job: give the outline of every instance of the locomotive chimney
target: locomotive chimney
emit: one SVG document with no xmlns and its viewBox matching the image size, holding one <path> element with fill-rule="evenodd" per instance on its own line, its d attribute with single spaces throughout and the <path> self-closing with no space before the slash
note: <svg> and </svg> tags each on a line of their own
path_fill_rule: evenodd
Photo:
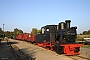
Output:
<svg viewBox="0 0 90 60">
<path fill-rule="evenodd" d="M 67 20 L 65 21 L 66 23 L 66 27 L 67 29 L 70 28 L 70 24 L 71 20 Z"/>
<path fill-rule="evenodd" d="M 64 29 L 65 29 L 65 24 L 66 23 L 63 22 L 59 23 L 59 28 L 58 26 L 59 30 Z"/>
</svg>

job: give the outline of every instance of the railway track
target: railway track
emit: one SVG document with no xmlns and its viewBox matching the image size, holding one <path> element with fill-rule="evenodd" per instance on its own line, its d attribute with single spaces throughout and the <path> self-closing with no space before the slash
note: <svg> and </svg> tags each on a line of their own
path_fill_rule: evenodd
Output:
<svg viewBox="0 0 90 60">
<path fill-rule="evenodd" d="M 76 56 L 67 56 L 70 58 L 74 60 L 90 60 L 90 59 L 79 55 L 74 55 Z"/>
<path fill-rule="evenodd" d="M 9 45 L 11 51 L 15 57 L 16 60 L 21 60 L 17 54 L 16 55 L 15 51 L 11 45 Z"/>
<path fill-rule="evenodd" d="M 8 40 L 7 43 L 9 47 L 15 58 L 15 60 L 34 60 L 36 59 L 32 57 L 20 50 L 16 45 L 12 44 L 13 43 Z"/>
</svg>

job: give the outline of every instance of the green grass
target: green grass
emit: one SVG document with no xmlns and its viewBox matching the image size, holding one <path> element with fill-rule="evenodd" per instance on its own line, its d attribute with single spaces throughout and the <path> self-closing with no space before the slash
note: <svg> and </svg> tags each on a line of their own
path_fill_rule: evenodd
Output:
<svg viewBox="0 0 90 60">
<path fill-rule="evenodd" d="M 90 35 L 77 35 L 77 39 L 76 40 L 78 41 L 82 41 L 84 37 L 85 38 L 90 38 Z"/>
<path fill-rule="evenodd" d="M 86 45 L 82 46 L 82 48 L 89 48 L 90 50 L 90 45 Z"/>
</svg>

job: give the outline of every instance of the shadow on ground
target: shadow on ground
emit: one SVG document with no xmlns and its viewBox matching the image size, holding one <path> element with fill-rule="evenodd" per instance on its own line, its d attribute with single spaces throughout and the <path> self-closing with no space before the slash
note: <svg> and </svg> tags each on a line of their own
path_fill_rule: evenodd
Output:
<svg viewBox="0 0 90 60">
<path fill-rule="evenodd" d="M 29 57 L 35 59 L 33 60 L 37 59 L 35 58 L 35 54 L 36 52 L 35 51 L 36 47 L 35 49 L 25 48 L 23 49 L 19 49 L 29 55 Z"/>
<path fill-rule="evenodd" d="M 8 46 L 6 41 L 1 41 L 0 48 L 0 60 L 13 60 L 14 58 L 13 54 L 11 52 L 9 47 Z"/>
</svg>

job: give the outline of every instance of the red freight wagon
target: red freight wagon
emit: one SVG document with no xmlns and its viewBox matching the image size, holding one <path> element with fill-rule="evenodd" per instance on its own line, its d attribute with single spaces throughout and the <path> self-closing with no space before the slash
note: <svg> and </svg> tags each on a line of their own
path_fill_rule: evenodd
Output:
<svg viewBox="0 0 90 60">
<path fill-rule="evenodd" d="M 21 35 L 20 33 L 18 37 L 19 39 L 20 41 L 21 39 Z"/>
<path fill-rule="evenodd" d="M 18 35 L 16 35 L 16 39 L 18 39 Z"/>
<path fill-rule="evenodd" d="M 20 39 L 20 34 L 17 34 L 16 37 L 16 39 Z"/>
<path fill-rule="evenodd" d="M 18 34 L 16 35 L 16 39 L 22 40 L 29 41 L 33 43 L 34 42 L 36 42 L 36 35 L 34 34 L 24 33 L 22 34 Z"/>
<path fill-rule="evenodd" d="M 30 34 L 28 33 L 24 33 L 24 37 L 23 37 L 25 41 L 29 41 L 28 40 Z"/>
<path fill-rule="evenodd" d="M 35 34 L 31 34 L 31 42 L 36 42 L 36 35 Z"/>
<path fill-rule="evenodd" d="M 28 34 L 27 39 L 27 41 L 31 41 L 31 34 Z"/>
<path fill-rule="evenodd" d="M 25 38 L 24 34 L 17 34 L 16 37 L 16 39 L 23 40 L 25 39 L 24 36 Z"/>
<path fill-rule="evenodd" d="M 29 34 L 25 33 L 24 34 L 24 38 L 23 36 L 24 40 L 27 40 L 27 35 Z"/>
<path fill-rule="evenodd" d="M 21 34 L 21 40 L 24 40 L 24 34 Z"/>
</svg>

